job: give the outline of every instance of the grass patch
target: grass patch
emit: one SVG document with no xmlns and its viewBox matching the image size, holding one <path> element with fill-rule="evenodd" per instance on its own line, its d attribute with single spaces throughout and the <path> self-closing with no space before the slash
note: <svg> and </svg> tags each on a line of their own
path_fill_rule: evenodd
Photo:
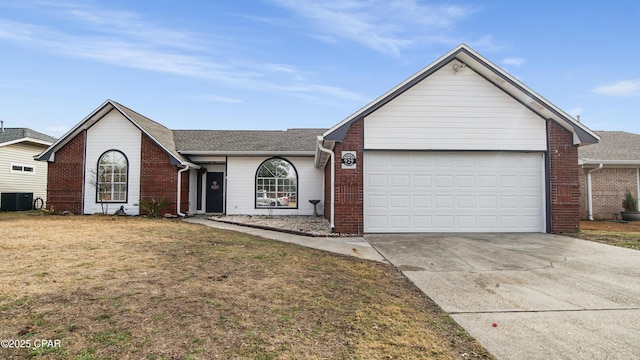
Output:
<svg viewBox="0 0 640 360">
<path fill-rule="evenodd" d="M 610 245 L 638 250 L 640 250 L 640 222 L 634 222 L 624 223 L 608 221 L 581 221 L 581 231 L 576 233 L 567 235 L 578 238 Z"/>
<path fill-rule="evenodd" d="M 17 337 L 62 340 L 61 348 L 46 350 L 32 356 L 45 359 L 191 359 L 224 358 L 279 359 L 285 358 L 338 359 L 400 358 L 449 359 L 487 359 L 491 356 L 392 266 L 334 254 L 174 220 L 103 216 L 37 216 L 0 214 L 0 259 L 0 272 L 4 280 L 0 283 L 0 338 L 12 339 Z M 23 357 L 29 352 L 16 349 L 0 349 L 0 358 Z"/>
</svg>

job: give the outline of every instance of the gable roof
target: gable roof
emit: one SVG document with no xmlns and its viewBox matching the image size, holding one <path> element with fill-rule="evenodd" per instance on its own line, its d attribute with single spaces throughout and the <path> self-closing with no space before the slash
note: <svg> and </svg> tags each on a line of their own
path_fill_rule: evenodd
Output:
<svg viewBox="0 0 640 360">
<path fill-rule="evenodd" d="M 117 110 L 135 126 L 148 136 L 170 156 L 171 164 L 174 165 L 189 163 L 188 159 L 176 151 L 173 135 L 172 131 L 160 124 L 118 103 L 110 99 L 108 99 L 80 122 L 65 134 L 57 141 L 36 158 L 36 160 L 47 161 L 51 160 L 53 154 L 68 143 L 72 139 L 80 133 L 89 128 L 112 110 Z"/>
<path fill-rule="evenodd" d="M 633 165 L 640 165 L 640 134 L 636 134 L 622 131 L 595 131 L 600 137 L 600 143 L 578 148 L 578 152 L 579 164 L 602 164 Z"/>
<path fill-rule="evenodd" d="M 191 155 L 201 154 L 214 155 L 239 155 L 252 153 L 257 154 L 284 154 L 314 155 L 316 138 L 327 129 L 287 129 L 286 131 L 228 130 L 174 130 L 173 135 L 177 150 L 180 154 Z"/>
<path fill-rule="evenodd" d="M 352 123 L 369 115 L 426 78 L 452 61 L 457 60 L 480 75 L 487 80 L 544 119 L 550 119 L 555 121 L 563 127 L 573 133 L 573 144 L 586 144 L 598 142 L 598 136 L 586 127 L 512 76 L 476 52 L 465 44 L 461 44 L 446 54 L 379 97 L 342 121 L 323 134 L 323 140 L 334 141 L 342 141 Z"/>
<path fill-rule="evenodd" d="M 49 146 L 57 140 L 56 138 L 27 128 L 2 128 L 2 131 L 0 131 L 0 147 L 22 142 L 27 142 L 41 145 L 45 146 Z"/>
</svg>

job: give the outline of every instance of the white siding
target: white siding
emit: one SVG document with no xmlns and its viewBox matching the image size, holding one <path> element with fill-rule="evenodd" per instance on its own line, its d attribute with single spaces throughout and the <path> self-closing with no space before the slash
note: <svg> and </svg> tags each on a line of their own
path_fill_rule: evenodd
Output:
<svg viewBox="0 0 640 360">
<path fill-rule="evenodd" d="M 197 177 L 198 169 L 191 169 L 188 171 L 189 175 L 189 194 L 188 212 L 191 214 L 196 214 L 197 210 Z"/>
<path fill-rule="evenodd" d="M 95 186 L 91 184 L 97 171 L 97 163 L 100 156 L 108 150 L 119 150 L 128 158 L 128 190 L 127 203 L 110 203 L 108 208 L 109 214 L 114 212 L 123 204 L 128 215 L 139 215 L 139 207 L 133 205 L 138 203 L 140 196 L 141 141 L 141 131 L 116 110 L 113 110 L 90 128 L 87 133 L 86 158 L 84 200 L 84 214 L 90 214 L 102 212 L 101 205 L 96 200 L 96 193 Z"/>
<path fill-rule="evenodd" d="M 467 67 L 455 73 L 452 69 L 452 64 L 448 64 L 373 113 L 365 118 L 365 149 L 398 150 L 525 150 L 542 151 L 546 149 L 546 126 L 544 120 Z"/>
<path fill-rule="evenodd" d="M 542 153 L 492 152 L 403 152 L 378 151 L 365 153 L 365 168 L 364 227 L 366 232 L 542 232 L 545 228 L 543 158 Z"/>
<path fill-rule="evenodd" d="M 255 180 L 256 172 L 261 163 L 269 157 L 228 157 L 227 170 L 226 210 L 227 214 L 238 214 L 265 215 L 269 214 L 269 209 L 255 209 Z M 270 212 L 274 215 L 313 215 L 313 205 L 307 200 L 316 199 L 323 199 L 323 188 L 324 174 L 322 169 L 314 168 L 314 157 L 286 157 L 285 159 L 292 163 L 298 172 L 298 209 L 274 209 Z M 319 203 L 318 212 L 322 214 L 324 203 Z"/>
<path fill-rule="evenodd" d="M 33 157 L 43 151 L 47 147 L 23 143 L 18 143 L 0 147 L 0 193 L 7 193 L 20 192 L 33 193 L 34 199 L 41 198 L 46 202 L 47 175 L 48 163 L 34 160 Z M 25 165 L 32 167 L 36 170 L 32 173 L 18 172 L 11 172 L 11 164 Z"/>
</svg>

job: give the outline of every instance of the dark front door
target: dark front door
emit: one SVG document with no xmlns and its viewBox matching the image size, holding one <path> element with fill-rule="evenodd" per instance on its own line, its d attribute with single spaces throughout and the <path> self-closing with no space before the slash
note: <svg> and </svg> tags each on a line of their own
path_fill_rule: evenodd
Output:
<svg viewBox="0 0 640 360">
<path fill-rule="evenodd" d="M 223 213 L 224 209 L 224 190 L 223 186 L 224 182 L 224 173 L 220 172 L 208 172 L 206 178 L 206 182 L 205 186 L 206 190 L 206 213 Z"/>
</svg>

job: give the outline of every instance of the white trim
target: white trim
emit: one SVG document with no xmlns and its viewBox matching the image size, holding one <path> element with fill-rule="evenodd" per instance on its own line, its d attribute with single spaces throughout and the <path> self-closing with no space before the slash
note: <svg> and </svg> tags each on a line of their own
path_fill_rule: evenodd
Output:
<svg viewBox="0 0 640 360">
<path fill-rule="evenodd" d="M 37 168 L 33 165 L 29 165 L 17 163 L 11 163 L 10 166 L 10 173 L 23 174 L 35 174 Z M 22 170 L 15 170 L 13 166 L 22 168 Z M 30 171 L 24 171 L 24 168 L 29 168 L 32 170 Z"/>
<path fill-rule="evenodd" d="M 601 170 L 604 166 L 604 164 L 600 163 L 598 167 L 592 169 L 587 172 L 587 190 L 588 196 L 587 194 L 588 208 L 588 214 L 589 220 L 594 220 L 593 215 L 593 199 L 592 180 L 592 176 L 591 174 L 596 171 Z"/>
<path fill-rule="evenodd" d="M 0 143 L 0 147 L 6 146 L 22 142 L 28 142 L 42 145 L 46 146 L 50 146 L 53 142 L 50 142 L 33 138 L 25 137 L 26 138 L 22 138 L 9 141 L 2 143 Z"/>
<path fill-rule="evenodd" d="M 638 193 L 637 199 L 638 203 L 638 207 L 640 210 L 640 167 L 638 168 L 637 169 L 637 195 Z"/>
<path fill-rule="evenodd" d="M 328 153 L 330 157 L 331 163 L 330 186 L 331 192 L 330 197 L 331 201 L 330 208 L 330 227 L 333 233 L 335 228 L 334 224 L 335 214 L 335 153 L 330 149 L 323 147 L 322 141 L 322 137 L 318 135 L 317 140 L 317 144 L 318 148 L 321 152 Z"/>
<path fill-rule="evenodd" d="M 579 159 L 578 164 L 581 165 L 597 165 L 601 164 L 610 165 L 633 166 L 640 166 L 640 160 L 605 160 L 585 159 Z"/>
</svg>

